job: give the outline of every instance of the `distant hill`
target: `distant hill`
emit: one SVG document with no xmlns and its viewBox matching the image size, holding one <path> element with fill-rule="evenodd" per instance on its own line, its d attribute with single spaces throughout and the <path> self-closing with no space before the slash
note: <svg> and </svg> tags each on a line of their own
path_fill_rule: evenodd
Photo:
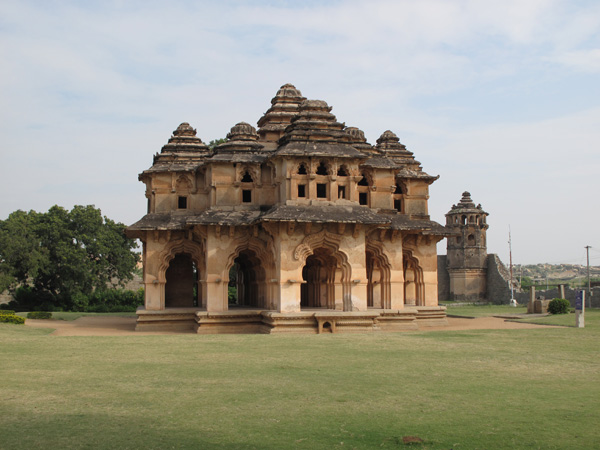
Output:
<svg viewBox="0 0 600 450">
<path fill-rule="evenodd" d="M 516 278 L 525 277 L 535 280 L 561 280 L 566 282 L 579 280 L 585 278 L 587 281 L 587 266 L 583 265 L 565 264 L 551 265 L 553 264 L 537 264 L 533 265 L 513 265 L 513 273 Z M 600 266 L 590 266 L 590 275 L 591 279 L 600 279 Z"/>
</svg>

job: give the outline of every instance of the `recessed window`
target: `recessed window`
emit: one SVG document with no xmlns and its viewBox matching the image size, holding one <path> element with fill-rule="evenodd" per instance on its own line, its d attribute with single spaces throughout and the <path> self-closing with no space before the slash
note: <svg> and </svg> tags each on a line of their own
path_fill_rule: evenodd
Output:
<svg viewBox="0 0 600 450">
<path fill-rule="evenodd" d="M 396 188 L 394 194 L 403 194 L 403 191 L 401 185 L 397 183 L 396 186 Z"/>
<path fill-rule="evenodd" d="M 328 171 L 326 166 L 324 162 L 321 162 L 318 167 L 316 173 L 318 175 L 328 175 Z"/>
<path fill-rule="evenodd" d="M 343 165 L 339 167 L 337 174 L 339 176 L 348 176 L 347 170 L 345 166 Z"/>
<path fill-rule="evenodd" d="M 344 186 L 338 186 L 338 199 L 345 199 L 346 197 L 346 187 Z"/>
<path fill-rule="evenodd" d="M 395 200 L 394 201 L 394 210 L 395 208 L 398 212 L 402 212 L 402 204 L 401 200 L 397 199 Z"/>
<path fill-rule="evenodd" d="M 251 176 L 248 171 L 246 171 L 243 176 L 241 180 L 241 182 L 253 182 L 253 180 Z"/>
<path fill-rule="evenodd" d="M 245 203 L 251 203 L 252 201 L 252 191 L 250 190 L 242 190 L 242 202 Z"/>
<path fill-rule="evenodd" d="M 178 196 L 178 209 L 187 209 L 187 197 L 185 196 Z"/>
<path fill-rule="evenodd" d="M 327 196 L 327 185 L 323 183 L 319 183 L 315 186 L 317 187 L 316 192 L 317 190 L 317 198 L 326 198 Z"/>
<path fill-rule="evenodd" d="M 359 204 L 362 205 L 367 205 L 368 203 L 368 198 L 367 193 L 363 192 L 362 192 L 360 193 L 359 194 Z"/>
<path fill-rule="evenodd" d="M 306 185 L 305 185 L 301 184 L 303 185 L 298 185 L 298 197 L 301 198 L 305 198 L 306 196 Z"/>
<path fill-rule="evenodd" d="M 305 166 L 302 162 L 299 167 L 297 173 L 297 174 L 302 175 L 306 175 L 307 173 L 307 171 Z"/>
<path fill-rule="evenodd" d="M 367 178 L 363 175 L 362 179 L 358 182 L 358 185 L 361 186 L 369 186 L 369 184 Z"/>
</svg>

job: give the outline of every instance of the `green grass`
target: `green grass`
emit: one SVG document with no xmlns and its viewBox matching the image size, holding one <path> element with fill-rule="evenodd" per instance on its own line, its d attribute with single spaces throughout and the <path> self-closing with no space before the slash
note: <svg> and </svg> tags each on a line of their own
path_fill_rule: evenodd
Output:
<svg viewBox="0 0 600 450">
<path fill-rule="evenodd" d="M 456 315 L 468 317 L 481 317 L 506 314 L 527 314 L 527 307 L 522 305 L 516 307 L 512 307 L 508 305 L 478 305 L 452 306 L 446 304 L 447 308 L 447 315 Z"/>
<path fill-rule="evenodd" d="M 59 320 L 72 321 L 85 316 L 108 316 L 131 317 L 136 317 L 136 312 L 127 312 L 105 313 L 98 313 L 76 312 L 52 312 L 52 319 Z M 27 312 L 20 312 L 15 314 L 25 317 L 27 316 Z"/>
<path fill-rule="evenodd" d="M 532 319 L 525 318 L 520 321 L 534 323 L 552 325 L 558 325 L 562 326 L 575 327 L 575 313 L 566 314 L 551 315 L 540 318 Z M 600 309 L 593 309 L 587 308 L 584 314 L 584 321 L 585 327 L 600 328 Z"/>
<path fill-rule="evenodd" d="M 403 448 L 402 436 L 418 436 L 426 442 L 409 448 L 444 449 L 596 449 L 600 440 L 600 362 L 597 356 L 600 330 L 598 314 L 590 314 L 588 328 L 542 328 L 530 330 L 451 331 L 334 335 L 185 335 L 98 337 L 48 336 L 48 331 L 0 323 L 0 414 L 3 428 L 0 449 L 137 448 L 152 449 L 175 448 L 260 449 Z"/>
</svg>

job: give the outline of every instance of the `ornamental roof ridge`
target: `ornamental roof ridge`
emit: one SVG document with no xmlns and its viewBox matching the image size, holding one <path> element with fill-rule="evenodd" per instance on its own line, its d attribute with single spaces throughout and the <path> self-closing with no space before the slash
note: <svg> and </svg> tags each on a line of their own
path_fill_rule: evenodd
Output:
<svg viewBox="0 0 600 450">
<path fill-rule="evenodd" d="M 182 122 L 172 134 L 167 143 L 161 148 L 161 153 L 189 152 L 198 153 L 206 156 L 210 151 L 207 145 L 203 143 L 201 139 L 196 136 L 196 130 L 187 122 Z"/>
<path fill-rule="evenodd" d="M 350 141 L 351 145 L 359 150 L 364 152 L 372 156 L 383 156 L 382 152 L 378 150 L 368 143 L 363 131 L 356 127 L 347 127 L 343 130 L 350 136 Z"/>
<path fill-rule="evenodd" d="M 263 149 L 263 145 L 258 142 L 258 135 L 256 129 L 251 125 L 245 122 L 239 122 L 231 128 L 230 132 L 226 135 L 227 141 L 216 146 L 215 149 L 215 154 L 237 152 L 257 152 Z"/>
<path fill-rule="evenodd" d="M 451 210 L 446 215 L 452 214 L 471 213 L 490 215 L 483 210 L 481 204 L 476 205 L 471 198 L 470 192 L 466 191 L 462 193 L 462 197 L 459 203 L 455 205 L 452 205 Z"/>
<path fill-rule="evenodd" d="M 283 131 L 290 123 L 293 116 L 297 114 L 300 103 L 306 99 L 296 87 L 290 83 L 286 83 L 278 90 L 276 95 L 271 99 L 271 106 L 258 121 L 259 133 L 267 131 Z"/>
</svg>

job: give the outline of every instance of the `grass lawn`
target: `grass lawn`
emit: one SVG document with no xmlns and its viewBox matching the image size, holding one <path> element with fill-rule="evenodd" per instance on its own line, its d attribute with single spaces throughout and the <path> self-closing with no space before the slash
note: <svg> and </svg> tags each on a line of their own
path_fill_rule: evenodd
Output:
<svg viewBox="0 0 600 450">
<path fill-rule="evenodd" d="M 108 316 L 131 317 L 136 317 L 136 312 L 127 312 L 105 313 L 99 313 L 77 312 L 52 312 L 52 319 L 59 320 L 73 321 L 81 317 L 88 316 Z M 19 312 L 15 314 L 27 318 L 27 312 Z"/>
<path fill-rule="evenodd" d="M 455 315 L 469 317 L 480 317 L 497 315 L 502 314 L 527 314 L 527 305 L 520 305 L 516 307 L 512 307 L 508 305 L 474 305 L 474 304 L 462 306 L 454 306 L 451 304 L 446 303 L 448 315 Z"/>
<path fill-rule="evenodd" d="M 586 314 L 587 328 L 542 328 L 530 330 L 450 331 L 336 335 L 188 335 L 93 337 L 49 336 L 47 330 L 0 323 L 0 416 L 2 420 L 1 449 L 69 449 L 73 448 L 118 449 L 210 448 L 243 449 L 405 448 L 403 436 L 418 436 L 425 442 L 407 448 L 447 449 L 596 449 L 600 440 L 600 361 L 597 354 L 600 337 L 600 314 Z"/>
</svg>

